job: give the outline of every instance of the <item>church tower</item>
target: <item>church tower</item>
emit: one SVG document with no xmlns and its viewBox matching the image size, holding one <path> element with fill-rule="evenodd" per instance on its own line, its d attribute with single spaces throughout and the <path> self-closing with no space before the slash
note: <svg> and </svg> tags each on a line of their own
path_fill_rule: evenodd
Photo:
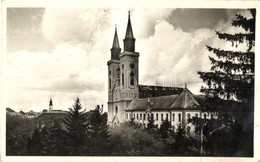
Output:
<svg viewBox="0 0 260 162">
<path fill-rule="evenodd" d="M 128 17 L 128 22 L 124 41 L 124 50 L 120 55 L 120 66 L 122 70 L 121 73 L 121 77 L 122 83 L 121 81 L 122 93 L 122 97 L 125 101 L 130 101 L 134 99 L 136 96 L 138 99 L 139 93 L 138 87 L 139 83 L 139 69 L 138 71 L 139 65 L 138 66 L 139 60 L 139 53 L 135 51 L 135 40 L 132 28 L 130 16 L 130 12 L 129 10 Z M 128 102 L 127 102 L 125 106 L 126 107 L 128 106 Z"/>
<path fill-rule="evenodd" d="M 139 53 L 135 51 L 135 40 L 132 28 L 130 16 L 130 11 L 128 14 L 128 20 L 127 27 L 124 40 L 124 50 L 121 54 L 121 49 L 118 41 L 117 30 L 115 30 L 114 38 L 112 47 L 111 52 L 111 60 L 109 60 L 107 64 L 108 66 L 108 121 L 113 124 L 122 123 L 125 121 L 125 110 L 130 103 L 134 98 L 138 98 L 139 94 L 139 90 L 138 88 L 139 82 L 138 78 L 139 74 L 138 67 L 138 63 Z"/>
<path fill-rule="evenodd" d="M 108 121 L 111 122 L 112 122 L 113 118 L 116 114 L 118 110 L 118 108 L 115 103 L 119 101 L 120 97 L 120 63 L 119 56 L 121 52 L 121 50 L 118 39 L 117 31 L 117 27 L 115 27 L 115 30 L 113 42 L 111 50 L 111 59 L 107 62 L 108 68 L 108 115 Z"/>
<path fill-rule="evenodd" d="M 49 105 L 49 111 L 52 111 L 53 109 L 53 105 L 52 98 L 50 98 Z"/>
</svg>

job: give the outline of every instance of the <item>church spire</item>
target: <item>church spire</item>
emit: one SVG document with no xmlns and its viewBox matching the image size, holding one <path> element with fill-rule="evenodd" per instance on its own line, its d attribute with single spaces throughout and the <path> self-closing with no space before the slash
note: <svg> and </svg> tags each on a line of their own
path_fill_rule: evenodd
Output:
<svg viewBox="0 0 260 162">
<path fill-rule="evenodd" d="M 128 22 L 126 32 L 125 39 L 128 39 L 126 38 L 130 39 L 134 39 L 132 28 L 131 23 L 130 14 L 130 10 L 128 13 Z"/>
<path fill-rule="evenodd" d="M 117 27 L 115 24 L 115 32 L 112 46 L 111 51 L 111 59 L 115 60 L 119 60 L 119 54 L 121 53 L 121 49 L 119 44 L 117 31 Z"/>
<path fill-rule="evenodd" d="M 112 48 L 120 48 L 118 38 L 117 31 L 117 27 L 115 24 L 115 31 L 113 43 Z"/>
<path fill-rule="evenodd" d="M 135 52 L 135 39 L 133 33 L 131 22 L 130 15 L 130 10 L 128 13 L 128 22 L 125 36 L 124 43 L 124 51 Z"/>
<path fill-rule="evenodd" d="M 50 98 L 49 105 L 49 111 L 53 110 L 53 103 L 52 98 Z"/>
</svg>

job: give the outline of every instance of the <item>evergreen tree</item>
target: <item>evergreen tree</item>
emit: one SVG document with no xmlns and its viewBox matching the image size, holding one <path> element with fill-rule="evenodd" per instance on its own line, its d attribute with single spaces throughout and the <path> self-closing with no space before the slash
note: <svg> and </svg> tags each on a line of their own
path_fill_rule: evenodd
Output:
<svg viewBox="0 0 260 162">
<path fill-rule="evenodd" d="M 198 72 L 201 78 L 207 85 L 207 87 L 202 87 L 201 91 L 207 95 L 210 98 L 209 101 L 217 102 L 219 98 L 221 100 L 218 102 L 223 102 L 223 100 L 234 100 L 239 102 L 242 107 L 243 112 L 253 112 L 254 88 L 254 75 L 255 55 L 254 51 L 255 41 L 255 18 L 256 12 L 255 8 L 250 10 L 252 18 L 247 18 L 239 14 L 235 15 L 238 17 L 232 22 L 232 26 L 237 27 L 241 27 L 246 31 L 243 33 L 237 33 L 233 34 L 223 33 L 216 31 L 218 38 L 224 40 L 231 42 L 233 47 L 234 46 L 238 47 L 239 44 L 246 43 L 247 47 L 246 51 L 238 51 L 224 50 L 208 46 L 207 47 L 208 50 L 216 55 L 216 58 L 210 57 L 209 58 L 212 64 L 211 72 Z M 237 104 L 233 107 L 237 108 Z"/>
<path fill-rule="evenodd" d="M 35 126 L 34 132 L 31 138 L 29 138 L 27 145 L 27 154 L 30 155 L 36 156 L 43 155 L 44 155 L 43 148 L 44 150 L 44 145 L 42 141 L 42 137 L 40 132 L 38 128 L 36 127 Z"/>
<path fill-rule="evenodd" d="M 45 155 L 52 156 L 63 156 L 68 154 L 69 150 L 66 149 L 66 140 L 63 140 L 67 138 L 67 136 L 66 131 L 62 129 L 60 123 L 59 124 L 57 120 L 54 120 L 54 125 L 52 126 L 46 126 L 42 129 L 41 134 L 42 139 L 41 139 L 44 146 L 44 150 Z"/>
<path fill-rule="evenodd" d="M 148 121 L 147 128 L 145 129 L 150 130 L 157 128 L 154 123 L 155 121 L 153 115 L 150 115 L 152 116 L 148 118 Z"/>
<path fill-rule="evenodd" d="M 89 116 L 89 120 L 88 124 L 87 129 L 88 136 L 91 141 L 88 142 L 92 145 L 91 146 L 90 154 L 97 155 L 103 155 L 107 154 L 107 149 L 110 135 L 109 134 L 109 126 L 107 123 L 107 113 L 104 113 L 103 110 L 103 104 L 101 108 L 98 104 L 95 109 L 96 110 L 90 111 Z"/>
<path fill-rule="evenodd" d="M 82 108 L 82 106 L 79 98 L 77 98 L 74 103 L 73 108 L 70 108 L 70 112 L 69 112 L 68 116 L 65 117 L 64 122 L 67 132 L 68 137 L 66 142 L 69 150 L 71 151 L 70 154 L 73 155 L 83 155 L 87 152 L 85 150 L 87 146 L 86 144 L 85 146 L 86 135 L 87 117 L 87 113 L 86 115 L 85 111 L 80 111 Z"/>
<path fill-rule="evenodd" d="M 219 39 L 231 42 L 231 45 L 237 47 L 240 45 L 245 44 L 248 49 L 242 50 L 226 50 L 213 47 L 207 46 L 208 50 L 216 55 L 216 57 L 209 57 L 212 64 L 211 71 L 209 72 L 198 72 L 201 78 L 207 85 L 207 87 L 202 87 L 201 92 L 205 93 L 208 98 L 207 105 L 208 110 L 211 110 L 219 113 L 220 118 L 230 124 L 232 118 L 239 122 L 244 131 L 248 132 L 248 141 L 251 141 L 245 145 L 252 148 L 246 148 L 252 150 L 253 128 L 254 88 L 254 79 L 255 71 L 254 67 L 255 63 L 255 54 L 254 50 L 255 42 L 255 23 L 256 9 L 250 9 L 251 17 L 249 18 L 245 17 L 240 14 L 236 14 L 236 19 L 232 21 L 232 26 L 246 30 L 242 33 L 234 33 L 236 34 L 222 33 L 216 30 L 216 33 Z"/>
<path fill-rule="evenodd" d="M 160 134 L 162 139 L 165 139 L 169 137 L 172 132 L 171 128 L 171 124 L 168 119 L 167 117 L 166 120 L 163 121 L 161 125 L 159 130 L 159 134 Z"/>
</svg>

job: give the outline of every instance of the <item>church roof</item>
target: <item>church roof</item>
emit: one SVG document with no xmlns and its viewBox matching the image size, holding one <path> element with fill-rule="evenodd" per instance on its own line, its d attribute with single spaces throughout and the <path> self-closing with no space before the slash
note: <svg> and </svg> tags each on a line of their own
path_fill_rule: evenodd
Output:
<svg viewBox="0 0 260 162">
<path fill-rule="evenodd" d="M 129 10 L 128 21 L 126 32 L 125 38 L 127 38 L 130 39 L 128 38 L 133 39 L 134 38 L 131 24 L 130 16 L 130 12 Z"/>
<path fill-rule="evenodd" d="M 169 96 L 164 96 L 148 98 L 145 98 L 133 100 L 127 108 L 126 110 L 144 110 L 147 108 L 147 104 L 151 110 L 162 110 L 169 109 L 170 107 L 178 96 L 179 95 L 167 95 Z"/>
<path fill-rule="evenodd" d="M 183 88 L 175 87 L 156 86 L 152 85 L 139 85 L 139 98 L 156 97 L 161 96 L 176 95 L 181 94 L 181 93 L 183 90 Z"/>
<path fill-rule="evenodd" d="M 180 88 L 182 89 L 175 91 L 171 93 L 175 92 L 175 94 L 173 95 L 169 95 L 153 97 L 143 98 L 136 99 L 132 101 L 126 109 L 126 111 L 146 111 L 146 110 L 148 106 L 150 110 L 184 110 L 182 109 L 200 110 L 202 109 L 205 103 L 205 96 L 201 95 L 193 95 L 189 90 L 185 88 Z M 183 92 L 179 93 L 180 90 Z"/>
<path fill-rule="evenodd" d="M 200 110 L 200 106 L 199 104 L 193 96 L 191 92 L 186 88 L 184 88 L 184 90 L 182 92 L 171 106 L 171 109 L 197 109 L 199 108 Z"/>
</svg>

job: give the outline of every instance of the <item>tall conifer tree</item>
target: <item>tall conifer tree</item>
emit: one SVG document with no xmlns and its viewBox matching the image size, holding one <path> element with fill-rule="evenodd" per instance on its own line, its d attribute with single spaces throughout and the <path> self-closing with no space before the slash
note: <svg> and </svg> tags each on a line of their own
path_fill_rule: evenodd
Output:
<svg viewBox="0 0 260 162">
<path fill-rule="evenodd" d="M 216 57 L 209 57 L 212 65 L 210 72 L 198 72 L 201 78 L 207 85 L 207 87 L 202 87 L 201 92 L 205 93 L 209 99 L 207 101 L 213 101 L 216 105 L 220 104 L 217 101 L 224 103 L 225 101 L 236 101 L 237 105 L 232 106 L 237 109 L 222 110 L 218 109 L 218 111 L 236 112 L 241 110 L 247 118 L 251 116 L 253 111 L 254 89 L 254 77 L 255 71 L 254 67 L 255 63 L 255 55 L 254 51 L 255 41 L 255 22 L 256 10 L 250 8 L 251 18 L 244 17 L 240 14 L 236 14 L 236 19 L 232 21 L 232 26 L 236 27 L 240 27 L 245 30 L 243 33 L 241 32 L 233 34 L 226 33 L 222 33 L 218 31 L 215 31 L 219 39 L 231 42 L 231 45 L 237 47 L 242 44 L 246 43 L 247 49 L 243 51 L 235 50 L 234 51 L 230 50 L 221 49 L 209 46 L 206 47 L 209 51 L 214 53 Z M 241 108 L 239 110 L 237 104 Z M 233 103 L 231 102 L 225 102 L 226 103 Z"/>
<path fill-rule="evenodd" d="M 239 141 L 239 146 L 237 148 L 238 153 L 233 152 L 232 154 L 236 154 L 240 156 L 253 156 L 253 147 L 254 99 L 254 89 L 255 67 L 255 54 L 254 50 L 255 42 L 255 33 L 256 9 L 249 9 L 251 15 L 250 17 L 246 17 L 240 14 L 236 14 L 236 19 L 232 21 L 232 26 L 243 29 L 245 31 L 232 34 L 215 31 L 219 39 L 227 41 L 231 43 L 231 45 L 237 48 L 243 44 L 246 45 L 246 49 L 240 48 L 243 50 L 227 50 L 209 46 L 206 47 L 209 51 L 214 53 L 216 57 L 209 57 L 212 65 L 210 72 L 198 72 L 201 78 L 207 85 L 207 87 L 202 87 L 201 92 L 205 93 L 208 98 L 207 101 L 207 110 L 217 112 L 221 120 L 232 127 L 234 141 Z M 229 119 L 236 119 L 236 123 L 231 120 Z M 220 148 L 215 148 L 215 150 L 222 149 Z"/>
<path fill-rule="evenodd" d="M 69 150 L 71 150 L 70 154 L 73 155 L 83 155 L 86 153 L 85 149 L 89 146 L 85 145 L 86 135 L 86 128 L 88 121 L 87 117 L 87 113 L 84 111 L 80 111 L 82 108 L 82 106 L 79 98 L 77 98 L 74 103 L 73 108 L 70 108 L 70 111 L 68 115 L 64 120 L 64 122 L 67 132 L 68 135 L 67 142 L 66 141 Z"/>
<path fill-rule="evenodd" d="M 107 151 L 110 134 L 109 136 L 109 126 L 107 123 L 107 115 L 106 111 L 104 114 L 103 109 L 103 105 L 101 108 L 98 104 L 95 109 L 89 112 L 89 120 L 87 128 L 88 139 L 90 139 L 89 143 L 91 146 L 90 154 L 95 155 L 106 155 L 108 151 L 108 149 Z"/>
</svg>

